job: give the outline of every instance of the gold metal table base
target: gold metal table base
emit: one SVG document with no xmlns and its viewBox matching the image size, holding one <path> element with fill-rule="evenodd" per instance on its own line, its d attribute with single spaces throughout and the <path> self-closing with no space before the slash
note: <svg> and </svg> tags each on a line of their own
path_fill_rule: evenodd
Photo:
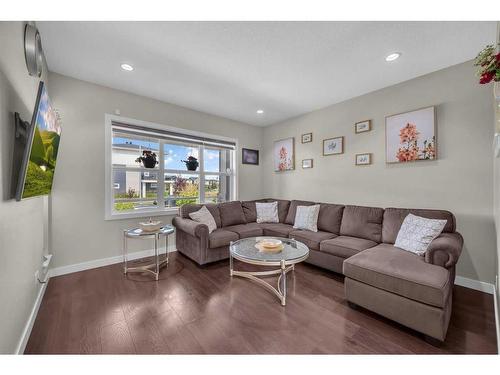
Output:
<svg viewBox="0 0 500 375">
<path fill-rule="evenodd" d="M 156 270 L 156 263 L 133 267 L 124 267 L 124 274 L 133 273 L 144 273 L 148 272 L 154 275 L 155 276 L 155 280 L 158 281 L 159 279 L 159 273 L 163 267 L 167 266 L 169 262 L 168 256 L 166 254 L 163 259 L 159 261 L 158 266 L 158 271 L 154 270 L 155 268 Z"/>
<path fill-rule="evenodd" d="M 286 266 L 285 261 L 281 261 L 280 269 L 278 269 L 267 271 L 237 271 L 233 269 L 233 260 L 231 255 L 230 258 L 230 276 L 238 276 L 250 279 L 258 284 L 276 295 L 280 301 L 282 306 L 286 306 L 287 288 L 287 284 L 286 280 L 288 271 L 294 271 L 294 264 Z M 275 275 L 279 275 L 276 289 L 272 284 L 267 282 L 259 277 L 263 277 Z"/>
</svg>

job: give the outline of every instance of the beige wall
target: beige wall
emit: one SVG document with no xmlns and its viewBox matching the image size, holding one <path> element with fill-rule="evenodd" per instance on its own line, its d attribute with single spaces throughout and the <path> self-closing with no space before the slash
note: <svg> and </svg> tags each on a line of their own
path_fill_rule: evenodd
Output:
<svg viewBox="0 0 500 375">
<path fill-rule="evenodd" d="M 104 176 L 104 121 L 105 113 L 113 114 L 119 108 L 122 116 L 147 121 L 234 138 L 238 139 L 239 147 L 261 148 L 263 129 L 158 101 L 51 73 L 50 78 L 51 82 L 49 94 L 62 119 L 62 134 L 52 196 L 52 243 L 55 256 L 53 266 L 57 267 L 120 255 L 122 246 L 121 230 L 136 225 L 139 219 L 104 221 Z M 239 161 L 241 150 L 237 149 L 239 173 L 239 199 L 254 199 L 261 196 L 261 166 L 241 165 Z M 145 242 L 132 248 L 132 250 L 151 248 L 151 244 Z M 170 223 L 172 216 L 164 216 L 161 220 Z"/>
<path fill-rule="evenodd" d="M 362 205 L 449 209 L 457 216 L 458 228 L 465 238 L 465 246 L 457 268 L 458 275 L 487 282 L 493 282 L 495 273 L 495 229 L 493 217 L 492 128 L 493 117 L 491 88 L 478 85 L 471 61 L 341 103 L 265 128 L 263 161 L 264 171 L 264 195 L 280 198 L 290 198 Z M 437 106 L 438 141 L 439 160 L 400 165 L 385 164 L 385 116 L 431 105 Z M 273 172 L 272 155 L 273 141 L 287 137 L 296 137 L 296 169 L 290 172 L 280 173 Z M 321 156 L 322 139 L 345 135 L 345 154 L 336 156 Z M 370 166 L 354 167 L 354 154 L 373 152 L 374 164 Z M 355 135 L 353 126 L 355 122 L 368 119 L 373 121 L 372 132 Z M 314 158 L 314 169 L 304 170 L 300 167 L 301 159 Z M 300 134 L 313 131 L 313 143 L 300 144 Z"/>
<path fill-rule="evenodd" d="M 47 198 L 34 198 L 20 202 L 10 199 L 11 174 L 14 134 L 14 112 L 19 112 L 24 121 L 30 121 L 36 98 L 39 79 L 29 76 L 26 68 L 24 54 L 24 24 L 20 22 L 0 22 L 0 181 L 0 299 L 1 303 L 0 314 L 0 353 L 14 353 L 40 288 L 40 284 L 36 282 L 34 276 L 40 265 L 44 249 L 44 228 L 47 224 L 46 210 L 44 210 L 44 202 Z M 42 80 L 46 81 L 47 77 L 44 73 Z"/>
</svg>

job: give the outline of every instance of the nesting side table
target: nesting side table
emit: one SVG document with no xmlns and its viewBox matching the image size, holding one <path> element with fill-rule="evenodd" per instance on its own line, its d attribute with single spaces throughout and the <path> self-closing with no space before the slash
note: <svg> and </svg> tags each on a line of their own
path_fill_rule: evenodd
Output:
<svg viewBox="0 0 500 375">
<path fill-rule="evenodd" d="M 168 264 L 168 236 L 174 233 L 174 228 L 170 225 L 166 225 L 157 231 L 151 232 L 144 231 L 139 228 L 128 229 L 123 231 L 123 246 L 124 268 L 124 274 L 131 272 L 138 272 L 142 273 L 147 272 L 155 276 L 155 280 L 158 280 L 160 271 L 164 266 Z M 150 264 L 134 267 L 128 267 L 128 251 L 127 240 L 130 239 L 154 239 L 154 262 Z M 165 237 L 165 254 L 160 257 L 159 250 L 159 243 L 162 236 Z"/>
</svg>

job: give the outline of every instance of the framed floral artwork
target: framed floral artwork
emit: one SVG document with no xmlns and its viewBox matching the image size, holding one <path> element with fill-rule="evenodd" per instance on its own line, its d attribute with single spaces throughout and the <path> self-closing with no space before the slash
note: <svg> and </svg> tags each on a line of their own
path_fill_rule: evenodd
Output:
<svg viewBox="0 0 500 375">
<path fill-rule="evenodd" d="M 365 120 L 367 121 L 363 121 L 355 123 L 355 132 L 356 134 L 370 131 L 371 129 L 371 120 Z"/>
<path fill-rule="evenodd" d="M 342 135 L 341 137 L 337 137 L 323 140 L 323 154 L 324 156 L 331 155 L 342 154 L 344 151 L 344 138 Z"/>
<path fill-rule="evenodd" d="M 367 153 L 363 154 L 356 154 L 355 157 L 355 165 L 359 166 L 364 165 L 370 165 L 372 162 L 372 154 L 370 153 Z"/>
<path fill-rule="evenodd" d="M 386 117 L 386 163 L 400 163 L 424 160 L 433 160 L 437 158 L 436 129 L 436 116 L 435 107 L 433 106 Z"/>
<path fill-rule="evenodd" d="M 283 139 L 274 142 L 273 152 L 274 170 L 277 172 L 285 171 L 294 169 L 294 138 L 292 137 L 290 138 Z"/>
</svg>

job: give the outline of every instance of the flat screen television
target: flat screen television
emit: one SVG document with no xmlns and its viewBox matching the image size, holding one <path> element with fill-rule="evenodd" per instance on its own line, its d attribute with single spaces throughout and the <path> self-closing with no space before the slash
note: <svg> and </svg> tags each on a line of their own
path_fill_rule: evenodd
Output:
<svg viewBox="0 0 500 375">
<path fill-rule="evenodd" d="M 51 104 L 44 82 L 40 82 L 38 89 L 37 97 L 31 123 L 27 128 L 25 133 L 26 139 L 19 172 L 15 198 L 18 200 L 50 194 L 56 165 L 61 132 L 60 126 L 57 114 Z"/>
</svg>

